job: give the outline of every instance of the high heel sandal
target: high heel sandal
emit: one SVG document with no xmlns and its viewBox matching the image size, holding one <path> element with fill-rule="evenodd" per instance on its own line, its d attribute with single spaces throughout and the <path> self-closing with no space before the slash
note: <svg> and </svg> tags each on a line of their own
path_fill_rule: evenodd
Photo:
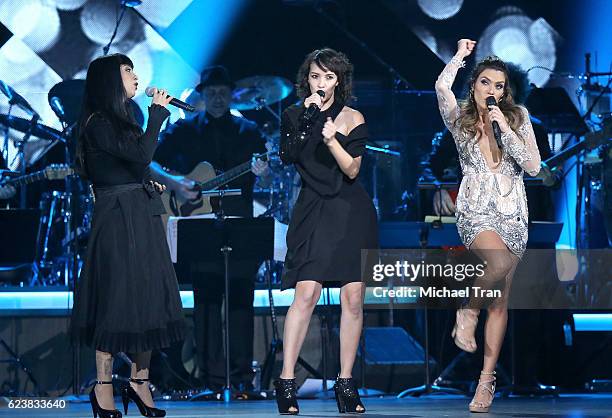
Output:
<svg viewBox="0 0 612 418">
<path fill-rule="evenodd" d="M 451 336 L 454 340 L 455 344 L 462 350 L 473 354 L 477 349 L 477 346 L 474 337 L 478 321 L 478 313 L 475 314 L 469 313 L 473 309 L 461 308 L 456 311 L 456 322 L 452 331 Z M 465 336 L 467 333 L 467 339 Z"/>
<path fill-rule="evenodd" d="M 147 417 L 164 417 L 167 411 L 149 406 L 148 407 L 129 383 L 122 388 L 122 398 L 125 414 L 127 416 L 128 407 L 130 399 L 136 404 L 138 408 L 141 415 Z M 129 382 L 131 382 L 140 385 L 144 383 L 149 381 L 149 379 L 145 379 L 129 378 Z"/>
<path fill-rule="evenodd" d="M 282 415 L 299 415 L 299 407 L 297 401 L 297 388 L 295 379 L 284 379 L 280 378 L 274 381 L 274 384 L 276 392 L 276 399 L 279 413 Z M 293 411 L 289 410 L 294 407 Z"/>
<path fill-rule="evenodd" d="M 353 378 L 343 378 L 337 377 L 334 387 L 335 396 L 338 409 L 340 413 L 365 413 L 365 408 L 361 400 Z M 359 407 L 362 409 L 357 409 Z"/>
<path fill-rule="evenodd" d="M 477 413 L 487 413 L 489 410 L 495 397 L 496 383 L 495 371 L 491 372 L 487 372 L 481 371 L 481 376 L 488 376 L 492 377 L 489 380 L 483 381 L 479 378 L 479 382 L 477 386 L 473 400 L 469 403 L 469 411 Z M 475 401 L 475 399 L 478 394 L 479 389 L 484 392 L 489 394 L 490 398 L 488 402 Z M 491 383 L 491 387 L 487 386 Z"/>
<path fill-rule="evenodd" d="M 121 418 L 122 416 L 121 412 L 117 409 L 113 410 L 109 410 L 101 408 L 98 402 L 95 392 L 95 386 L 99 384 L 112 384 L 112 381 L 95 381 L 95 384 L 89 394 L 92 410 L 94 418 L 98 416 L 101 418 Z"/>
</svg>

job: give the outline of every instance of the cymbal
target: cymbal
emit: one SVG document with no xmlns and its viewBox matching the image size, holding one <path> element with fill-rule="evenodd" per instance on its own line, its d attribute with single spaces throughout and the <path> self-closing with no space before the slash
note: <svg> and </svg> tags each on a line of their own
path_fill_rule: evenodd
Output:
<svg viewBox="0 0 612 418">
<path fill-rule="evenodd" d="M 39 122 L 32 124 L 30 119 L 6 115 L 7 114 L 0 114 L 0 124 L 24 133 L 31 132 L 31 135 L 38 138 L 51 141 L 56 140 L 60 140 L 62 137 L 61 132 Z"/>
<path fill-rule="evenodd" d="M 26 99 L 15 91 L 11 86 L 0 80 L 0 91 L 9 99 L 9 104 L 18 106 L 24 111 L 33 116 L 40 117 L 36 111 L 32 107 Z"/>
<path fill-rule="evenodd" d="M 286 98 L 293 91 L 293 86 L 291 82 L 284 78 L 276 76 L 253 76 L 242 79 L 238 81 L 232 95 L 233 96 L 231 108 L 242 110 L 258 109 L 265 105 L 270 105 Z"/>
</svg>

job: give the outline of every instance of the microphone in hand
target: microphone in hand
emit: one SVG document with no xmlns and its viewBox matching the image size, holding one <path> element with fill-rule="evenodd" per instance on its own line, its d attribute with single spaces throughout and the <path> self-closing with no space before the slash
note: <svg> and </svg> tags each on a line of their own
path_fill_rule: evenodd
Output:
<svg viewBox="0 0 612 418">
<path fill-rule="evenodd" d="M 493 120 L 492 125 L 493 133 L 499 149 L 501 150 L 503 145 L 502 146 L 501 137 L 501 130 L 498 122 Z M 494 96 L 488 96 L 486 99 L 486 104 L 489 109 L 490 110 L 492 106 L 497 106 L 497 102 Z"/>
<path fill-rule="evenodd" d="M 185 111 L 191 112 L 195 111 L 195 107 L 175 98 L 172 98 L 172 99 L 169 104 Z M 153 97 L 154 94 L 157 89 L 154 87 L 150 86 L 146 88 L 145 93 L 148 97 Z"/>
</svg>

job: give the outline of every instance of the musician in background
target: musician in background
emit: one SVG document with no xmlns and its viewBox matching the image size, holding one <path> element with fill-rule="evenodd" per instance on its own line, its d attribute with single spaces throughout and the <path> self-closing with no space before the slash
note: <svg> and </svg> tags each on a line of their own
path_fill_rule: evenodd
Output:
<svg viewBox="0 0 612 418">
<path fill-rule="evenodd" d="M 154 178 L 183 199 L 192 200 L 198 198 L 198 193 L 193 190 L 194 182 L 186 176 L 202 161 L 207 161 L 217 170 L 226 171 L 251 159 L 253 154 L 266 152 L 265 141 L 258 131 L 256 124 L 244 118 L 232 115 L 229 109 L 235 85 L 225 67 L 215 66 L 204 70 L 196 90 L 201 96 L 206 110 L 185 119 L 180 120 L 163 132 L 151 167 Z M 224 360 L 221 313 L 224 286 L 223 267 L 221 263 L 215 271 L 205 270 L 197 266 L 190 267 L 189 275 L 193 285 L 195 334 L 199 366 L 204 372 L 204 380 L 208 388 L 215 390 L 223 388 L 224 379 Z M 239 390 L 251 390 L 253 346 L 244 342 L 253 341 L 253 309 L 254 279 L 258 266 L 252 263 L 243 263 L 234 259 L 230 280 L 230 337 L 232 384 Z M 224 215 L 248 217 L 253 217 L 253 186 L 257 175 L 265 182 L 270 173 L 267 162 L 258 159 L 253 162 L 251 169 L 252 173 L 248 173 L 229 183 L 228 188 L 240 188 L 243 195 L 224 197 L 221 205 Z M 211 198 L 213 209 L 218 209 L 217 198 Z M 172 174 L 166 170 L 179 173 Z M 236 269 L 234 261 L 238 261 Z"/>
<path fill-rule="evenodd" d="M 12 198 L 16 193 L 16 189 L 12 186 L 0 186 L 0 200 L 4 200 L 5 202 L 0 202 L 0 206 L 5 206 L 8 202 L 5 201 Z M 5 161 L 3 156 L 0 154 L 0 173 L 8 168 Z M 2 180 L 2 176 L 0 174 L 0 185 Z"/>
</svg>

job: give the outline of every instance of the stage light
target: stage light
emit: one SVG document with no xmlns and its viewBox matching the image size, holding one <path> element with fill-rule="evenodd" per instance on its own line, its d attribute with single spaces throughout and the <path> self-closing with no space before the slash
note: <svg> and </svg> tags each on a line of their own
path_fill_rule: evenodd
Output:
<svg viewBox="0 0 612 418">
<path fill-rule="evenodd" d="M 65 11 L 73 11 L 78 9 L 82 7 L 89 0 L 47 0 L 50 4 L 54 4 L 57 9 Z"/>
<path fill-rule="evenodd" d="M 122 0 L 121 3 L 122 6 L 127 7 L 134 8 L 139 6 L 142 4 L 142 0 Z"/>
<path fill-rule="evenodd" d="M 55 44 L 60 34 L 60 20 L 56 9 L 39 0 L 27 0 L 19 2 L 6 2 L 0 6 L 0 21 L 17 37 L 21 39 L 33 50 L 38 53 L 46 51 Z"/>
<path fill-rule="evenodd" d="M 515 63 L 525 70 L 538 66 L 554 69 L 556 62 L 555 32 L 542 17 L 534 21 L 525 15 L 520 9 L 512 7 L 505 7 L 498 10 L 495 20 L 486 28 L 478 41 L 476 52 L 476 59 L 480 60 L 489 55 L 496 55 L 505 61 Z M 544 85 L 550 76 L 550 71 L 535 69 L 529 72 L 529 81 L 540 87 Z"/>
<path fill-rule="evenodd" d="M 418 0 L 418 4 L 422 11 L 430 17 L 437 20 L 444 20 L 449 18 L 457 14 L 461 8 L 463 4 L 463 0 Z"/>
<path fill-rule="evenodd" d="M 435 37 L 431 31 L 427 28 L 422 26 L 413 27 L 413 31 L 418 38 L 432 51 L 438 55 L 438 46 L 437 41 Z"/>
<path fill-rule="evenodd" d="M 82 10 L 80 17 L 81 26 L 84 34 L 91 40 L 96 43 L 102 45 L 106 45 L 109 41 L 114 31 L 120 6 L 116 4 L 105 2 L 88 2 Z M 128 11 L 124 16 L 122 21 L 118 28 L 114 41 L 114 44 L 121 42 L 128 34 L 132 25 L 133 17 L 133 12 Z"/>
</svg>

